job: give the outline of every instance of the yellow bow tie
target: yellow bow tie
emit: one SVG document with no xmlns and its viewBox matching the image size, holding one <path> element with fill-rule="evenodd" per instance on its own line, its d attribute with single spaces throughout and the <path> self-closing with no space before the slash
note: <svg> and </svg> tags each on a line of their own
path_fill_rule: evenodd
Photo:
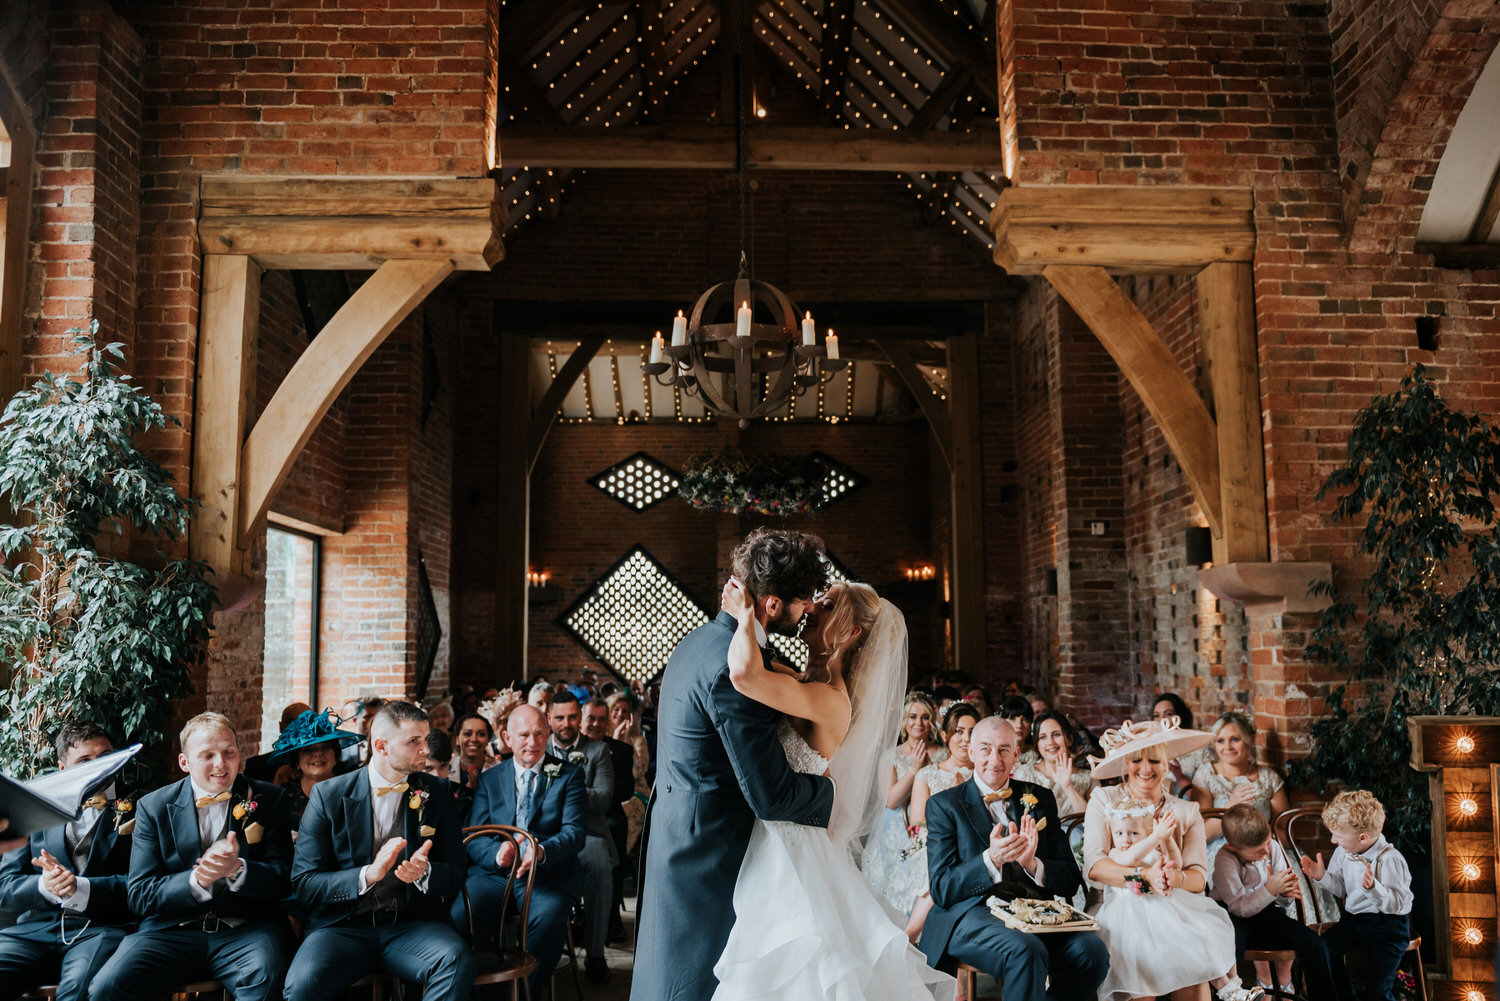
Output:
<svg viewBox="0 0 1500 1001">
<path fill-rule="evenodd" d="M 102 794 L 96 794 L 87 800 L 82 804 L 84 808 L 102 810 L 107 804 L 107 798 Z"/>
<path fill-rule="evenodd" d="M 402 782 L 397 784 L 386 786 L 376 786 L 376 796 L 383 796 L 389 793 L 401 793 L 407 791 L 409 787 L 409 782 Z"/>
<path fill-rule="evenodd" d="M 200 808 L 221 802 L 228 801 L 231 797 L 231 791 L 227 790 L 218 794 L 195 799 L 195 807 Z"/>
<path fill-rule="evenodd" d="M 985 804 L 989 804 L 998 801 L 1008 799 L 1012 794 L 1012 790 L 1008 787 L 998 792 L 984 794 L 982 798 Z"/>
</svg>

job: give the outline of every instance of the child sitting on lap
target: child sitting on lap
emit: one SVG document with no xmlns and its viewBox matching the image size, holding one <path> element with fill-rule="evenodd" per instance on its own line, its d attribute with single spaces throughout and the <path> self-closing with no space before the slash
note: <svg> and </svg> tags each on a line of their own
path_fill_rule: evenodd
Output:
<svg viewBox="0 0 1500 1001">
<path fill-rule="evenodd" d="M 1302 898 L 1297 876 L 1281 846 L 1272 840 L 1270 827 L 1263 815 L 1252 805 L 1242 803 L 1226 810 L 1221 821 L 1226 844 L 1215 860 L 1212 896 L 1228 908 L 1234 928 L 1236 956 L 1242 956 L 1247 949 L 1293 949 L 1302 963 L 1307 995 L 1314 998 L 1333 998 L 1334 992 L 1327 945 L 1319 935 L 1303 923 L 1288 916 L 1282 908 L 1287 901 Z M 1291 961 L 1278 964 L 1275 981 L 1282 986 L 1291 986 Z M 1267 986 L 1269 971 L 1260 969 L 1268 964 L 1256 963 L 1262 986 Z"/>
<path fill-rule="evenodd" d="M 1410 870 L 1404 856 L 1383 838 L 1384 808 L 1369 791 L 1357 790 L 1339 794 L 1321 814 L 1337 848 L 1326 865 L 1320 852 L 1315 859 L 1302 857 L 1302 870 L 1328 892 L 1343 898 L 1343 917 L 1323 934 L 1330 953 L 1337 999 L 1351 1001 L 1354 995 L 1343 960 L 1350 951 L 1359 951 L 1364 957 L 1365 984 L 1363 997 L 1372 1001 L 1393 1001 L 1393 988 L 1400 961 L 1410 943 L 1409 915 L 1413 901 Z"/>
<path fill-rule="evenodd" d="M 1110 821 L 1113 847 L 1108 856 L 1120 865 L 1137 867 L 1137 877 L 1128 877 L 1124 888 L 1111 888 L 1097 915 L 1099 933 L 1110 952 L 1110 968 L 1098 995 L 1102 1001 L 1165 995 L 1187 984 L 1210 982 L 1221 1001 L 1254 1001 L 1264 993 L 1260 987 L 1244 988 L 1234 973 L 1234 930 L 1225 911 L 1202 894 L 1179 891 L 1164 895 L 1156 891 L 1139 875 L 1142 868 L 1160 863 L 1166 867 L 1182 867 L 1182 853 L 1173 835 L 1177 826 L 1176 816 L 1169 812 L 1153 822 L 1153 806 L 1126 797 L 1111 808 Z"/>
</svg>

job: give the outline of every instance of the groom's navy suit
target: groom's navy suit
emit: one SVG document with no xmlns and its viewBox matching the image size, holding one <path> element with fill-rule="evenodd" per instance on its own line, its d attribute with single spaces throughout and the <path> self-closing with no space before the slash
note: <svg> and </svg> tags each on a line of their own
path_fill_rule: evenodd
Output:
<svg viewBox="0 0 1500 1001">
<path fill-rule="evenodd" d="M 989 912 L 985 902 L 992 895 L 1002 899 L 1071 897 L 1080 884 L 1080 874 L 1058 816 L 1052 792 L 1027 782 L 1009 781 L 1012 794 L 1005 802 L 1009 821 L 1019 823 L 1022 797 L 1029 794 L 1037 799 L 1030 813 L 1046 826 L 1039 832 L 1036 858 L 1043 866 L 1040 886 L 1015 862 L 1005 863 L 996 882 L 981 856 L 989 849 L 989 837 L 995 823 L 977 785 L 971 780 L 932 796 L 926 807 L 929 880 L 933 904 L 919 942 L 931 965 L 951 972 L 958 959 L 989 973 L 1002 983 L 1007 1001 L 1085 1001 L 1093 998 L 1108 969 L 1108 954 L 1101 939 L 1089 932 L 1032 935 L 1009 928 Z M 1051 989 L 1045 989 L 1050 971 Z"/>
<path fill-rule="evenodd" d="M 728 676 L 726 655 L 738 622 L 722 611 L 718 618 L 688 634 L 672 653 L 663 676 L 658 714 L 658 762 L 655 784 L 647 815 L 632 1001 L 705 1001 L 717 986 L 711 969 L 726 945 L 734 919 L 733 892 L 755 818 L 826 828 L 833 801 L 833 782 L 824 776 L 796 774 L 789 766 L 777 735 L 778 714 L 734 690 Z"/>
<path fill-rule="evenodd" d="M 583 892 L 584 872 L 578 857 L 585 843 L 589 803 L 582 769 L 544 754 L 532 814 L 526 827 L 539 841 L 542 861 L 537 865 L 528 923 L 528 948 L 539 964 L 531 978 L 531 995 L 536 998 L 545 989 L 560 958 L 572 905 Z M 499 913 L 507 879 L 496 863 L 501 841 L 496 836 L 473 839 L 467 846 L 469 864 L 467 887 L 475 928 L 476 949 L 486 951 L 493 932 L 493 918 Z M 484 772 L 476 785 L 469 825 L 517 825 L 516 772 L 514 756 Z M 512 889 L 513 907 L 519 907 L 524 891 L 524 879 L 517 879 Z M 462 927 L 466 918 L 461 899 L 454 904 L 453 918 Z M 559 770 L 555 778 L 545 775 L 549 767 Z"/>
<path fill-rule="evenodd" d="M 8 1001 L 43 983 L 58 983 L 57 1001 L 75 1001 L 87 997 L 89 984 L 133 925 L 134 917 L 128 906 L 126 887 L 131 849 L 130 836 L 117 833 L 121 816 L 126 824 L 135 814 L 118 812 L 113 803 L 104 805 L 90 832 L 83 866 L 76 866 L 65 824 L 32 834 L 27 844 L 5 855 L 0 862 L 0 908 L 23 911 L 17 924 L 0 932 L 0 1001 Z M 59 863 L 87 881 L 88 896 L 81 912 L 52 902 L 40 891 L 40 871 L 31 864 L 46 849 Z"/>
</svg>

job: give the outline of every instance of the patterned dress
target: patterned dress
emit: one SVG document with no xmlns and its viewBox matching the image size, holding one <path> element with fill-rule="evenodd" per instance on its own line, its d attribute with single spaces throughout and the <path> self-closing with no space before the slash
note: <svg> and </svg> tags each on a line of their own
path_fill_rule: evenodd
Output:
<svg viewBox="0 0 1500 1001">
<path fill-rule="evenodd" d="M 908 832 L 908 810 L 904 806 L 884 811 L 869 842 L 862 861 L 862 869 L 872 885 L 892 906 L 903 912 L 910 912 L 915 900 L 927 887 L 925 856 L 919 861 L 913 858 L 902 859 L 901 854 L 911 842 Z M 890 749 L 887 758 L 894 768 L 897 781 L 913 773 L 913 759 L 897 746 Z M 934 748 L 929 760 L 936 763 L 947 759 L 946 749 Z"/>
</svg>

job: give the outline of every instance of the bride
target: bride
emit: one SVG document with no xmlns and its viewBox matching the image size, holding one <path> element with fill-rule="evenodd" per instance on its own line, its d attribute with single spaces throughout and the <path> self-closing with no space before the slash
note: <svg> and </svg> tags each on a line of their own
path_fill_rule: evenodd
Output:
<svg viewBox="0 0 1500 1001">
<path fill-rule="evenodd" d="M 828 830 L 756 820 L 734 892 L 735 924 L 714 972 L 719 982 L 713 1001 L 774 997 L 788 1001 L 910 1001 L 915 997 L 952 1000 L 956 981 L 930 968 L 902 931 L 903 920 L 870 885 L 852 860 L 884 804 L 877 773 L 890 735 L 896 731 L 906 684 L 906 627 L 901 612 L 863 583 L 837 583 L 815 601 L 802 636 L 810 648 L 805 679 L 779 664 L 766 671 L 754 638 L 753 604 L 743 586 L 732 578 L 724 592 L 724 608 L 740 621 L 729 651 L 730 680 L 739 692 L 784 714 L 780 737 L 790 765 L 799 772 L 829 774 L 838 788 Z"/>
</svg>

